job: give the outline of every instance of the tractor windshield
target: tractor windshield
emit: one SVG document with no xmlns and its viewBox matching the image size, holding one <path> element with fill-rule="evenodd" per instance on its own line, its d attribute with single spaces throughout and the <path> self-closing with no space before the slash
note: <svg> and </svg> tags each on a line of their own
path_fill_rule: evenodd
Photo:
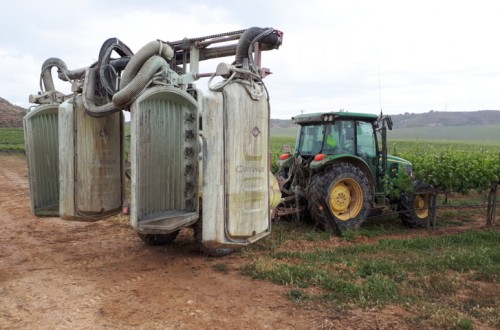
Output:
<svg viewBox="0 0 500 330">
<path fill-rule="evenodd" d="M 316 155 L 321 151 L 323 143 L 324 133 L 324 125 L 309 125 L 307 126 L 303 126 L 301 127 L 299 144 L 298 148 L 299 154 L 304 155 Z"/>
</svg>

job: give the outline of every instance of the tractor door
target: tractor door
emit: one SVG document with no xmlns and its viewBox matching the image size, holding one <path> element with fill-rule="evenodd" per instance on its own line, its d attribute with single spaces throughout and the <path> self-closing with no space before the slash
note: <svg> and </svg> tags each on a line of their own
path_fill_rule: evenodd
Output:
<svg viewBox="0 0 500 330">
<path fill-rule="evenodd" d="M 377 173 L 378 164 L 379 164 L 377 148 L 375 132 L 373 126 L 371 122 L 357 121 L 356 124 L 356 154 L 366 162 L 369 166 L 373 174 Z"/>
</svg>

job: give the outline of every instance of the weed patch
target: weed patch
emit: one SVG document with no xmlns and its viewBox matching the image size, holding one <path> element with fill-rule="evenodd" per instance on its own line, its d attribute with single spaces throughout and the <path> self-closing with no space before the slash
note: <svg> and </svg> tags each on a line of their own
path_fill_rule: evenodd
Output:
<svg viewBox="0 0 500 330">
<path fill-rule="evenodd" d="M 278 284 L 292 286 L 288 296 L 294 301 L 315 300 L 330 306 L 382 307 L 391 304 L 398 304 L 419 315 L 406 322 L 413 325 L 423 324 L 447 328 L 466 329 L 475 319 L 493 326 L 499 326 L 500 304 L 490 298 L 481 304 L 474 300 L 478 285 L 486 285 L 496 292 L 500 294 L 500 249 L 498 245 L 500 241 L 500 232 L 495 230 L 485 231 L 478 230 L 446 235 L 421 236 L 403 239 L 386 237 L 364 244 L 351 243 L 356 239 L 348 239 L 348 244 L 333 248 L 324 247 L 309 251 L 277 251 L 269 248 L 251 263 L 242 268 L 243 273 L 257 279 L 267 280 Z M 288 239 L 295 240 L 296 230 L 285 233 L 281 233 L 278 238 L 280 247 Z M 311 291 L 316 293 L 305 294 L 304 288 L 319 288 Z M 484 298 L 486 293 L 479 297 Z M 297 236 L 304 238 L 303 234 Z M 358 236 L 359 232 L 352 235 Z"/>
</svg>

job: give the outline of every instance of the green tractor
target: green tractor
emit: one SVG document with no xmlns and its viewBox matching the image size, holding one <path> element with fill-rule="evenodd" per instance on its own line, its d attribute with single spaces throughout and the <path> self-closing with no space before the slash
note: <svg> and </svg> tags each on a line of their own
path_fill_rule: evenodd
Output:
<svg viewBox="0 0 500 330">
<path fill-rule="evenodd" d="M 279 160 L 279 170 L 276 175 L 283 196 L 282 201 L 275 211 L 275 218 L 291 217 L 313 221 L 319 229 L 325 230 L 331 226 L 340 236 L 346 230 L 359 228 L 367 217 L 377 215 L 390 208 L 398 211 L 403 223 L 412 227 L 428 226 L 435 217 L 436 198 L 432 187 L 413 179 L 412 165 L 409 161 L 387 154 L 387 129 L 392 129 L 392 121 L 389 116 L 344 112 L 330 112 L 326 113 L 304 114 L 291 118 L 299 127 L 294 153 L 288 146 L 284 146 L 284 151 Z"/>
</svg>

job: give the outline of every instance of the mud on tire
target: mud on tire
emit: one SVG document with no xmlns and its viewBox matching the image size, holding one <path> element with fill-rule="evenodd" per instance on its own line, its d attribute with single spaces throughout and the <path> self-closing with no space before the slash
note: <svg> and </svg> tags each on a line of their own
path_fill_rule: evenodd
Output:
<svg viewBox="0 0 500 330">
<path fill-rule="evenodd" d="M 371 206 L 373 194 L 370 184 L 364 173 L 357 167 L 348 163 L 339 163 L 327 168 L 313 176 L 306 190 L 306 194 L 308 201 L 308 209 L 318 228 L 323 230 L 330 226 L 340 235 L 346 230 L 351 229 L 357 229 L 364 221 Z"/>
</svg>

